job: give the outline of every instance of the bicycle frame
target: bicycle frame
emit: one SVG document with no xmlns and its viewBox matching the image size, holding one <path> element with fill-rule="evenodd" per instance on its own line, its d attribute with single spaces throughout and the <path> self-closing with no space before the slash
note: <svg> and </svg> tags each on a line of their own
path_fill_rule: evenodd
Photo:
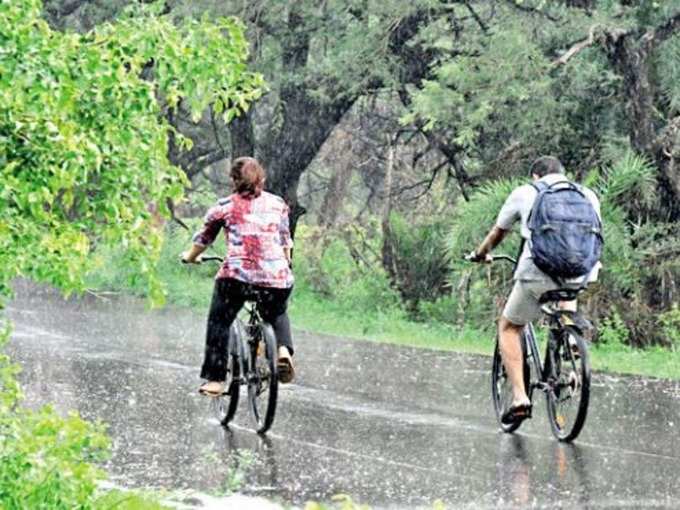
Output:
<svg viewBox="0 0 680 510">
<path fill-rule="evenodd" d="M 555 337 L 552 328 L 549 331 L 548 340 L 546 345 L 545 358 L 541 358 L 533 324 L 530 323 L 525 326 L 521 340 L 525 342 L 525 359 L 533 363 L 534 372 L 536 375 L 536 380 L 530 381 L 530 387 L 526 389 L 529 399 L 533 401 L 533 392 L 535 388 L 546 393 L 553 389 L 548 380 L 550 374 L 548 373 L 548 360 L 554 349 L 554 344 L 558 341 Z"/>
</svg>

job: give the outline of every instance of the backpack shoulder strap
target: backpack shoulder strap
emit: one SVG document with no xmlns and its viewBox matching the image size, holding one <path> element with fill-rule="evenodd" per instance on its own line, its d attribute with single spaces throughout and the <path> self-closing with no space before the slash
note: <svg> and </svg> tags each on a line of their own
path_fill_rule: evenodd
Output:
<svg viewBox="0 0 680 510">
<path fill-rule="evenodd" d="M 547 183 L 540 181 L 534 181 L 530 184 L 539 194 L 543 191 L 546 190 L 551 187 Z"/>
</svg>

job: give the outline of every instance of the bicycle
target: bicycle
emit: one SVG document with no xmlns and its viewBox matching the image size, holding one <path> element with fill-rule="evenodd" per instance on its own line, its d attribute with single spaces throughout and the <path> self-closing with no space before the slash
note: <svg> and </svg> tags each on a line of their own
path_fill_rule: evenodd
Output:
<svg viewBox="0 0 680 510">
<path fill-rule="evenodd" d="M 560 301 L 573 301 L 583 289 L 559 289 L 544 293 L 539 300 L 542 305 L 542 310 L 548 320 L 548 336 L 544 363 L 541 359 L 533 325 L 528 323 L 522 332 L 521 343 L 523 362 L 524 383 L 529 399 L 533 403 L 534 390 L 541 390 L 546 396 L 547 409 L 553 435 L 561 442 L 571 442 L 579 435 L 585 423 L 589 404 L 591 372 L 587 345 L 582 333 L 591 328 L 591 324 L 577 312 L 560 309 L 558 305 Z M 498 422 L 502 431 L 510 434 L 518 429 L 522 421 L 504 425 L 500 418 L 512 401 L 512 388 L 501 359 L 498 336 L 497 334 L 492 366 L 492 397 Z M 506 255 L 494 255 L 492 261 L 505 260 L 517 265 L 516 259 Z"/>
<path fill-rule="evenodd" d="M 278 391 L 277 342 L 272 326 L 264 321 L 258 312 L 256 304 L 259 296 L 255 293 L 246 300 L 245 309 L 246 321 L 237 316 L 230 329 L 227 352 L 227 376 L 225 382 L 226 393 L 211 399 L 212 410 L 221 425 L 226 427 L 233 419 L 238 406 L 241 386 L 247 386 L 249 406 L 258 434 L 265 434 L 272 426 L 276 410 Z M 201 261 L 224 261 L 221 257 L 202 257 Z"/>
</svg>

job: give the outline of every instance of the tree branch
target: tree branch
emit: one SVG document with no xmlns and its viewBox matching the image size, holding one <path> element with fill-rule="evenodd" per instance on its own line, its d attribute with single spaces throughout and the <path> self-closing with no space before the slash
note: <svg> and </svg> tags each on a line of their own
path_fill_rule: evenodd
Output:
<svg viewBox="0 0 680 510">
<path fill-rule="evenodd" d="M 393 197 L 400 197 L 406 193 L 422 186 L 426 188 L 414 198 L 419 198 L 429 191 L 433 185 L 442 168 L 449 164 L 449 160 L 444 160 L 431 170 L 430 169 L 431 174 L 430 177 L 396 190 L 396 192 L 391 193 Z"/>
<path fill-rule="evenodd" d="M 641 39 L 650 43 L 652 47 L 657 45 L 663 42 L 673 35 L 676 31 L 680 30 L 680 12 L 670 18 L 652 31 L 641 34 Z M 573 57 L 583 50 L 591 46 L 597 42 L 596 31 L 602 25 L 596 24 L 590 27 L 588 36 L 576 42 L 562 55 L 551 63 L 556 67 L 565 64 Z M 605 31 L 606 40 L 610 43 L 618 43 L 622 37 L 626 37 L 635 33 L 631 30 L 615 29 Z"/>
<path fill-rule="evenodd" d="M 673 35 L 676 31 L 680 29 L 680 11 L 673 16 L 665 23 L 661 25 L 654 30 L 653 35 L 654 44 L 659 44 L 663 42 Z"/>
<path fill-rule="evenodd" d="M 601 26 L 597 24 L 590 27 L 588 36 L 585 38 L 575 43 L 563 54 L 557 59 L 553 60 L 552 65 L 556 67 L 561 65 L 565 65 L 570 59 L 583 50 L 591 46 L 596 42 L 595 35 L 595 30 Z"/>
<path fill-rule="evenodd" d="M 472 16 L 473 18 L 484 33 L 484 34 L 488 34 L 489 30 L 488 27 L 478 14 L 473 8 L 470 4 L 469 2 L 465 2 L 465 6 Z"/>
</svg>

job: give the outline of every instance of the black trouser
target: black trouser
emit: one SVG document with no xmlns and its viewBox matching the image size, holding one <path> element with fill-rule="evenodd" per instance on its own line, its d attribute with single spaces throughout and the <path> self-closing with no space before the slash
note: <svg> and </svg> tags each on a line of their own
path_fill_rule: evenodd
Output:
<svg viewBox="0 0 680 510">
<path fill-rule="evenodd" d="M 201 377 L 210 381 L 224 381 L 226 377 L 226 358 L 230 326 L 247 299 L 256 301 L 258 311 L 264 321 L 270 323 L 274 330 L 278 345 L 287 347 L 292 355 L 293 349 L 289 318 L 286 311 L 287 307 L 287 300 L 293 288 L 287 289 L 255 286 L 235 279 L 222 278 L 216 280 L 209 313 L 207 327 L 205 357 L 201 372 Z"/>
</svg>

